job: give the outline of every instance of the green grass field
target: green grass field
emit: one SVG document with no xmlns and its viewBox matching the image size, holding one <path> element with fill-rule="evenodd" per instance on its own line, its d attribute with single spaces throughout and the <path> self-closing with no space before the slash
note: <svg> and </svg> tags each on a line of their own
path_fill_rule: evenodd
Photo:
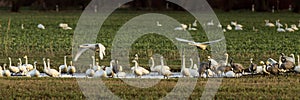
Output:
<svg viewBox="0 0 300 100">
<path fill-rule="evenodd" d="M 222 80 L 222 83 L 217 92 L 214 99 L 298 99 L 299 97 L 298 92 L 300 88 L 299 83 L 299 76 L 292 76 L 294 75 L 287 77 L 280 76 L 278 77 L 257 77 L 253 78 L 249 77 L 245 77 L 237 79 L 235 78 L 226 78 Z M 50 99 L 48 98 L 57 99 L 84 99 L 85 97 L 82 93 L 77 83 L 76 79 L 72 78 L 1 78 L 0 81 L 1 95 L 1 99 L 7 98 L 12 99 L 17 98 L 15 99 L 33 98 L 37 99 L 41 98 Z M 154 86 L 149 88 L 143 88 L 143 89 L 130 86 L 123 82 L 119 79 L 104 79 L 102 80 L 109 89 L 117 96 L 122 99 L 158 99 L 163 97 L 172 90 L 176 83 L 177 83 L 177 79 L 162 80 Z M 194 90 L 188 99 L 200 99 L 201 96 L 207 81 L 207 79 L 199 78 Z"/>
<path fill-rule="evenodd" d="M 63 30 L 58 28 L 58 24 L 62 22 L 68 23 L 74 29 L 82 12 L 77 11 L 59 12 L 46 12 L 24 11 L 20 13 L 11 13 L 4 11 L 0 11 L 0 64 L 9 63 L 7 57 L 11 57 L 15 66 L 18 58 L 28 55 L 30 64 L 34 61 L 38 61 L 38 69 L 42 70 L 42 58 L 46 57 L 52 59 L 53 66 L 57 66 L 63 63 L 63 56 L 67 55 L 69 60 L 71 59 L 72 43 L 73 34 L 74 30 Z M 257 13 L 239 11 L 229 12 L 230 13 L 220 12 L 216 13 L 222 25 L 230 24 L 230 21 L 237 21 L 244 26 L 244 31 L 229 31 L 225 33 L 227 51 L 232 58 L 237 62 L 242 64 L 248 68 L 250 58 L 254 58 L 254 62 L 257 63 L 261 60 L 265 60 L 270 57 L 278 60 L 280 52 L 288 54 L 292 53 L 299 54 L 300 46 L 300 32 L 288 33 L 280 33 L 276 32 L 276 28 L 272 28 L 264 27 L 265 23 L 264 20 L 269 19 L 273 24 L 275 20 L 280 19 L 281 23 L 294 24 L 298 25 L 300 14 L 287 12 L 273 13 Z M 247 98 L 252 99 L 299 99 L 298 91 L 300 90 L 298 76 L 291 76 L 287 77 L 279 76 L 278 78 L 273 76 L 269 77 L 263 77 L 231 79 L 224 79 L 220 88 L 216 95 L 215 99 L 243 99 Z M 17 98 L 22 99 L 23 97 L 32 98 L 57 98 L 55 99 L 69 98 L 80 99 L 85 98 L 81 92 L 77 84 L 76 79 L 52 78 L 0 78 L 0 86 L 2 98 Z M 172 42 L 158 35 L 152 34 L 145 36 L 146 38 L 137 40 L 130 52 L 133 58 L 135 53 L 140 54 L 140 64 L 143 66 L 148 66 L 148 58 L 151 56 L 148 51 L 155 53 L 163 54 L 168 65 L 175 71 L 180 70 L 180 64 L 179 53 Z M 177 79 L 164 80 L 154 87 L 145 89 L 141 89 L 133 88 L 125 84 L 120 79 L 104 79 L 104 83 L 112 83 L 107 85 L 114 93 L 122 98 L 128 99 L 134 98 L 139 99 L 145 98 L 150 99 L 156 99 L 165 96 L 173 87 L 177 83 Z M 103 27 L 99 32 L 97 42 L 104 44 L 107 48 L 107 57 L 100 63 L 109 66 L 111 46 L 113 37 L 120 27 L 130 19 L 141 14 L 149 13 L 141 11 L 136 12 L 130 11 L 116 11 L 104 22 Z M 160 13 L 168 15 L 186 24 L 194 22 L 194 18 L 186 12 L 167 11 L 150 13 Z M 206 83 L 207 79 L 199 79 L 196 87 L 190 98 L 195 99 L 200 98 L 202 92 Z M 195 41 L 207 41 L 206 35 L 202 30 L 191 33 Z M 207 61 L 207 57 L 211 52 L 199 50 L 202 61 Z M 46 30 L 41 30 L 36 28 L 39 23 L 45 24 Z M 159 47 L 165 46 L 159 50 L 152 48 L 155 44 Z M 255 26 L 260 31 L 256 32 L 252 31 L 252 26 Z M 21 31 L 21 24 L 24 24 L 25 29 Z M 155 43 L 147 43 L 147 40 L 156 41 Z M 153 92 L 155 94 L 149 94 L 148 90 Z M 7 26 L 10 18 L 10 27 Z M 152 95 L 148 97 L 144 95 Z"/>
</svg>

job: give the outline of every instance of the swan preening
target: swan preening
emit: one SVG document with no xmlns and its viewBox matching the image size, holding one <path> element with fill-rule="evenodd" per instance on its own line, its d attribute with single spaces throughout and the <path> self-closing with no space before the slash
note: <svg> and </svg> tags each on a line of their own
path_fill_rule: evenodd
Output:
<svg viewBox="0 0 300 100">
<path fill-rule="evenodd" d="M 223 38 L 216 40 L 204 42 L 197 42 L 193 41 L 180 38 L 174 38 L 178 41 L 185 42 L 189 44 L 189 45 L 193 45 L 198 47 L 202 49 L 202 50 L 206 50 L 207 46 L 221 41 L 225 39 L 224 36 Z"/>
<path fill-rule="evenodd" d="M 89 49 L 93 50 L 94 51 L 98 51 L 99 53 L 100 60 L 101 58 L 102 60 L 105 55 L 105 50 L 106 48 L 101 43 L 97 43 L 95 44 L 85 44 L 79 45 L 79 50 L 75 56 L 74 61 L 78 61 L 77 60 L 82 53 Z"/>
</svg>

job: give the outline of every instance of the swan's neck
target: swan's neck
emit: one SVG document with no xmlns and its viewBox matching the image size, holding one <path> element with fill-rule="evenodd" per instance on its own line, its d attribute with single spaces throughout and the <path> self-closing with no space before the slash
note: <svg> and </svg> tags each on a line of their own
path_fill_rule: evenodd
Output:
<svg viewBox="0 0 300 100">
<path fill-rule="evenodd" d="M 11 59 L 9 57 L 9 67 L 11 67 Z"/>
<path fill-rule="evenodd" d="M 161 60 L 161 65 L 164 66 L 164 62 L 162 57 Z"/>
<path fill-rule="evenodd" d="M 226 55 L 225 64 L 226 67 L 228 63 L 228 59 L 229 55 Z"/>
<path fill-rule="evenodd" d="M 48 60 L 47 64 L 48 62 L 48 69 L 50 69 L 50 60 Z"/>
<path fill-rule="evenodd" d="M 151 59 L 152 63 L 151 68 L 154 68 L 155 65 L 154 60 L 155 59 Z"/>
<path fill-rule="evenodd" d="M 36 63 L 34 63 L 34 68 L 36 71 Z"/>
<path fill-rule="evenodd" d="M 282 57 L 281 55 L 279 58 L 279 63 L 278 61 L 279 67 L 282 63 L 282 59 L 281 61 Z"/>
<path fill-rule="evenodd" d="M 191 63 L 190 68 L 194 67 L 193 66 L 193 61 L 194 60 L 190 59 Z"/>
<path fill-rule="evenodd" d="M 46 61 L 44 59 L 44 69 L 48 68 L 47 67 Z"/>
<path fill-rule="evenodd" d="M 28 59 L 29 58 L 25 57 L 25 62 L 26 66 L 28 63 Z"/>
<path fill-rule="evenodd" d="M 110 62 L 110 67 L 112 68 L 113 65 L 112 64 L 113 61 Z"/>
<path fill-rule="evenodd" d="M 21 67 L 22 63 L 21 59 L 19 59 L 19 60 L 19 64 Z"/>
<path fill-rule="evenodd" d="M 67 66 L 66 59 L 66 55 L 64 58 L 64 65 Z"/>
<path fill-rule="evenodd" d="M 139 67 L 138 66 L 138 63 L 136 61 L 135 63 L 135 68 Z"/>
<path fill-rule="evenodd" d="M 182 62 L 182 68 L 185 68 L 185 57 L 183 57 Z"/>
</svg>

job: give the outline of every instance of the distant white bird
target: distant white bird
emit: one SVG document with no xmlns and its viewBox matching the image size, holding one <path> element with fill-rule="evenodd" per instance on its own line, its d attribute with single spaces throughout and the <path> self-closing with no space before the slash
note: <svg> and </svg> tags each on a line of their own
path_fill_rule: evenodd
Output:
<svg viewBox="0 0 300 100">
<path fill-rule="evenodd" d="M 37 62 L 35 60 L 34 65 L 34 69 L 28 72 L 26 76 L 35 77 L 39 77 L 40 76 L 40 72 L 36 69 L 36 66 Z"/>
<path fill-rule="evenodd" d="M 286 32 L 285 29 L 281 28 L 278 24 L 277 32 Z"/>
<path fill-rule="evenodd" d="M 10 77 L 11 76 L 11 72 L 8 70 L 6 70 L 6 64 L 4 64 L 3 68 L 3 72 L 0 74 L 3 74 L 3 76 Z"/>
<path fill-rule="evenodd" d="M 278 21 L 277 19 L 275 25 L 279 27 L 283 27 L 282 23 L 281 25 L 279 18 Z"/>
<path fill-rule="evenodd" d="M 39 25 L 37 27 L 41 29 L 45 29 L 45 26 L 41 24 L 37 24 Z"/>
<path fill-rule="evenodd" d="M 20 69 L 18 67 L 14 66 L 12 66 L 11 59 L 12 58 L 8 57 L 9 61 L 9 70 L 11 71 L 15 74 L 20 72 Z"/>
<path fill-rule="evenodd" d="M 48 63 L 48 71 L 46 73 L 48 76 L 53 77 L 59 77 L 61 75 L 61 71 L 59 68 L 59 71 L 55 70 L 56 69 L 51 69 L 50 66 L 50 59 L 47 59 Z"/>
<path fill-rule="evenodd" d="M 199 77 L 199 75 L 198 70 L 194 69 L 193 68 L 193 59 L 191 58 L 190 57 L 191 65 L 189 69 L 190 75 L 193 77 Z"/>
<path fill-rule="evenodd" d="M 161 56 L 161 66 L 162 66 L 160 70 L 162 71 L 160 71 L 161 73 L 164 77 L 165 78 L 167 78 L 168 80 L 169 76 L 173 73 L 169 70 L 166 69 L 170 67 L 164 65 L 163 58 L 163 56 Z"/>
<path fill-rule="evenodd" d="M 179 24 L 182 26 L 174 28 L 174 30 L 185 30 L 189 27 L 188 26 L 184 24 Z"/>
<path fill-rule="evenodd" d="M 90 68 L 86 70 L 85 75 L 86 73 L 86 77 L 93 77 L 95 73 L 95 72 L 92 68 L 92 64 L 90 64 Z"/>
<path fill-rule="evenodd" d="M 218 23 L 217 27 L 222 28 L 222 27 L 221 23 Z"/>
<path fill-rule="evenodd" d="M 192 25 L 194 26 L 192 27 L 197 27 L 197 20 L 195 20 Z"/>
<path fill-rule="evenodd" d="M 293 32 L 295 31 L 291 28 L 288 28 L 288 25 L 286 24 L 284 25 L 286 26 L 285 29 L 287 32 Z"/>
<path fill-rule="evenodd" d="M 224 32 L 226 32 L 226 29 L 221 30 Z"/>
<path fill-rule="evenodd" d="M 204 42 L 197 42 L 189 40 L 187 40 L 179 38 L 174 38 L 179 41 L 188 43 L 189 45 L 193 45 L 199 47 L 204 50 L 205 50 L 207 46 L 221 41 L 225 39 L 224 37 L 222 38 L 217 40 Z"/>
<path fill-rule="evenodd" d="M 211 20 L 211 21 L 207 23 L 207 26 L 214 26 L 213 20 Z"/>
<path fill-rule="evenodd" d="M 60 69 L 62 73 L 67 73 L 67 66 L 68 68 L 67 64 L 67 60 L 66 62 L 67 56 L 64 56 L 64 64 L 59 66 L 59 70 Z"/>
<path fill-rule="evenodd" d="M 265 20 L 265 24 L 266 22 L 265 26 L 270 27 L 275 27 L 275 25 L 274 24 L 269 22 L 269 20 Z"/>
<path fill-rule="evenodd" d="M 229 25 L 227 25 L 227 30 L 232 30 L 232 27 Z"/>
<path fill-rule="evenodd" d="M 235 30 L 243 30 L 243 28 L 237 25 L 235 26 Z"/>
<path fill-rule="evenodd" d="M 22 73 L 20 74 L 24 75 L 26 75 L 24 74 L 28 72 L 26 66 L 24 66 L 23 67 L 22 62 L 20 57 L 19 60 L 18 67 Z"/>
<path fill-rule="evenodd" d="M 32 64 L 28 64 L 28 59 L 27 55 L 24 56 L 25 60 L 25 64 L 23 64 L 24 67 L 25 65 L 28 71 L 29 71 L 35 68 L 33 66 Z"/>
<path fill-rule="evenodd" d="M 161 26 L 163 25 L 159 23 L 159 20 L 158 22 L 157 20 L 156 25 L 160 27 Z"/>
<path fill-rule="evenodd" d="M 100 60 L 101 58 L 102 60 L 105 55 L 105 50 L 106 48 L 101 43 L 97 43 L 95 44 L 85 44 L 79 45 L 79 49 L 80 48 L 76 55 L 74 59 L 74 61 L 78 61 L 77 60 L 82 53 L 89 49 L 96 51 L 100 52 L 99 53 Z"/>
<path fill-rule="evenodd" d="M 143 73 L 142 69 L 140 69 L 138 68 L 138 64 L 136 60 L 131 61 L 135 64 L 134 65 L 131 69 L 135 75 L 136 77 L 140 77 L 144 74 Z"/>
<path fill-rule="evenodd" d="M 188 29 L 189 30 L 194 31 L 198 29 L 192 27 L 190 23 Z"/>
<path fill-rule="evenodd" d="M 68 66 L 67 71 L 67 73 L 72 75 L 73 76 L 76 71 L 75 65 L 74 67 L 72 61 L 70 61 L 70 66 Z"/>
<path fill-rule="evenodd" d="M 24 28 L 24 24 L 21 24 L 21 28 L 23 31 Z"/>
<path fill-rule="evenodd" d="M 65 30 L 71 30 L 72 28 L 67 25 L 69 24 L 64 23 L 60 23 L 59 26 L 60 27 Z"/>
<path fill-rule="evenodd" d="M 190 77 L 191 75 L 188 68 L 185 67 L 185 55 L 182 56 L 182 60 L 181 73 L 182 77 Z"/>
<path fill-rule="evenodd" d="M 292 27 L 291 28 L 296 31 L 299 30 L 297 26 L 294 24 L 290 26 Z"/>
<path fill-rule="evenodd" d="M 252 28 L 254 32 L 258 32 L 258 28 L 257 30 L 253 25 L 253 28 Z"/>
</svg>

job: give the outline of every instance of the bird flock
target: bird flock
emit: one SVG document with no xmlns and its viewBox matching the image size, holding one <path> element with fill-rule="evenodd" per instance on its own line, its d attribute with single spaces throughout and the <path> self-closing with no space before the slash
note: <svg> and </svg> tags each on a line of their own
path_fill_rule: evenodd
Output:
<svg viewBox="0 0 300 100">
<path fill-rule="evenodd" d="M 280 19 L 277 19 L 275 22 L 275 24 L 273 23 L 269 20 L 264 20 L 265 22 L 265 27 L 277 27 L 276 31 L 279 32 L 294 32 L 299 30 L 300 26 L 300 20 L 298 21 L 298 25 L 296 24 L 292 24 L 291 23 L 290 28 L 288 24 L 282 24 L 280 23 Z M 209 22 L 201 24 L 205 27 L 215 27 L 220 28 L 224 31 L 222 32 L 232 31 L 230 30 L 240 31 L 244 30 L 244 26 L 240 24 L 236 21 L 231 21 L 230 24 L 224 25 L 223 25 L 220 23 L 214 23 L 214 20 L 207 21 Z M 198 26 L 198 22 L 196 19 L 193 23 L 187 24 L 180 24 L 180 26 L 174 28 L 174 30 L 183 31 L 181 30 L 187 31 L 185 30 L 192 31 L 196 31 Z M 159 27 L 163 25 L 158 21 L 156 21 L 156 25 Z M 256 32 L 259 30 L 253 26 L 252 29 L 255 33 Z M 283 26 L 284 25 L 286 26 Z"/>
</svg>

